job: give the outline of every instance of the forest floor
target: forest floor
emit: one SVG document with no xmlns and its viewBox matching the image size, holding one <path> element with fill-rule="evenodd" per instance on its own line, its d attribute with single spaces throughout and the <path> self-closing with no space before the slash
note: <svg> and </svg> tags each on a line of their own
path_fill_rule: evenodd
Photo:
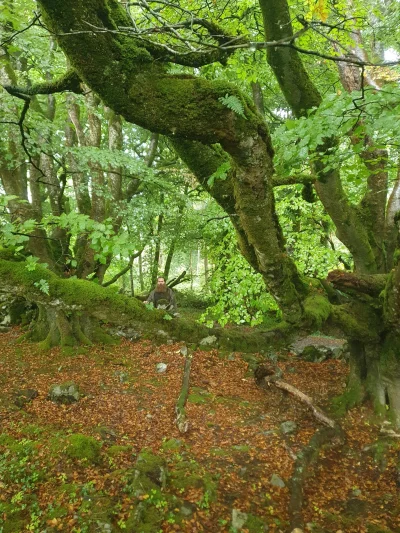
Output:
<svg viewBox="0 0 400 533">
<path fill-rule="evenodd" d="M 320 426 L 307 408 L 272 385 L 265 390 L 258 388 L 241 354 L 199 350 L 193 353 L 189 398 L 186 406 L 190 427 L 187 433 L 180 434 L 174 422 L 174 409 L 181 387 L 184 358 L 180 351 L 182 343 L 154 346 L 148 341 L 131 342 L 124 340 L 117 346 L 96 346 L 64 353 L 59 347 L 42 353 L 32 344 L 14 344 L 21 331 L 14 329 L 0 336 L 0 533 L 92 532 L 169 533 L 288 532 L 289 481 L 295 458 Z M 351 410 L 341 422 L 346 437 L 345 442 L 323 449 L 306 482 L 304 506 L 305 532 L 400 532 L 400 500 L 397 482 L 400 441 L 382 437 L 367 406 Z M 318 363 L 304 362 L 289 353 L 279 364 L 286 381 L 312 397 L 316 405 L 329 410 L 330 399 L 343 392 L 348 370 L 345 362 L 333 359 Z M 47 399 L 50 386 L 67 382 L 77 383 L 86 395 L 74 404 L 60 405 Z M 15 396 L 25 389 L 34 389 L 39 395 L 22 406 L 15 405 Z M 279 425 L 291 420 L 297 425 L 292 433 L 284 435 Z M 159 362 L 168 365 L 164 373 L 156 372 Z"/>
</svg>

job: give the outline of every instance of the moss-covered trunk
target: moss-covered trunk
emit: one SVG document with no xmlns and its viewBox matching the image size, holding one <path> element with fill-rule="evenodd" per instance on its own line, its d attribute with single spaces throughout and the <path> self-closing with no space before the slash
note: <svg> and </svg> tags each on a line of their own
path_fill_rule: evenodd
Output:
<svg viewBox="0 0 400 533">
<path fill-rule="evenodd" d="M 172 319 L 162 310 L 148 310 L 139 300 L 118 294 L 111 288 L 106 288 L 85 280 L 60 278 L 50 271 L 38 265 L 34 271 L 27 271 L 25 263 L 0 259 L 0 293 L 12 294 L 35 303 L 38 308 L 37 316 L 24 337 L 40 343 L 43 349 L 56 345 L 71 346 L 96 342 L 110 342 L 110 337 L 99 324 L 104 323 L 133 331 L 135 336 L 147 338 L 164 343 L 169 339 L 186 341 L 197 344 L 206 337 L 213 336 L 212 346 L 231 350 L 255 352 L 265 349 L 276 342 L 270 334 L 256 331 L 251 334 L 246 334 L 230 330 L 210 329 L 191 320 L 176 318 Z M 281 329 L 279 339 L 282 344 L 286 335 L 291 336 L 291 329 Z"/>
<path fill-rule="evenodd" d="M 38 304 L 38 312 L 36 317 L 32 322 L 29 329 L 19 340 L 31 340 L 39 343 L 40 348 L 45 349 L 49 349 L 53 346 L 59 345 L 64 346 L 89 345 L 93 342 L 104 342 L 112 339 L 100 329 L 96 321 L 87 316 L 82 316 L 80 312 L 74 311 L 66 311 L 60 308 L 55 307 L 42 304 Z"/>
<path fill-rule="evenodd" d="M 343 410 L 350 408 L 368 399 L 372 402 L 374 410 L 379 418 L 387 418 L 400 428 L 400 334 L 396 332 L 390 332 L 381 343 L 365 343 L 358 341 L 350 342 L 350 371 L 346 391 L 342 397 L 338 399 L 338 406 Z"/>
<path fill-rule="evenodd" d="M 230 163 L 231 196 L 229 200 L 230 214 L 239 221 L 236 225 L 243 254 L 263 277 L 268 291 L 275 297 L 289 323 L 301 322 L 304 310 L 303 301 L 308 292 L 308 286 L 302 280 L 293 261 L 286 253 L 281 229 L 275 211 L 272 183 L 273 169 L 273 151 L 267 125 L 250 100 L 240 93 L 236 87 L 221 81 L 214 82 L 195 76 L 168 75 L 167 64 L 172 59 L 158 43 L 124 36 L 117 31 L 119 26 L 129 27 L 132 22 L 117 1 L 95 0 L 89 3 L 78 0 L 40 0 L 43 16 L 49 26 L 58 36 L 58 41 L 78 75 L 109 107 L 129 121 L 153 131 L 184 141 L 196 142 L 198 147 L 220 144 L 223 160 Z M 236 112 L 223 102 L 227 95 L 244 110 L 240 113 Z M 93 34 L 86 33 L 87 24 L 112 30 Z"/>
</svg>

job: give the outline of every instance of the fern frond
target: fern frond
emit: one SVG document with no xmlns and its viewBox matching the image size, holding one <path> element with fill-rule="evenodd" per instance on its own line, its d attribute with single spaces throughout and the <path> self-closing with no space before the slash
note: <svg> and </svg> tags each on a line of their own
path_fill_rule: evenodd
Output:
<svg viewBox="0 0 400 533">
<path fill-rule="evenodd" d="M 220 97 L 219 100 L 224 106 L 230 109 L 235 113 L 240 116 L 244 118 L 246 118 L 244 112 L 244 108 L 242 103 L 239 99 L 239 98 L 233 95 L 226 94 L 225 97 Z"/>
</svg>

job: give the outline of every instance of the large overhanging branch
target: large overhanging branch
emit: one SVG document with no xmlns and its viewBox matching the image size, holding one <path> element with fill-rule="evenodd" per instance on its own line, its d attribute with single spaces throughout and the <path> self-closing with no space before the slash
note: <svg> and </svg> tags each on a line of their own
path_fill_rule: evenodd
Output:
<svg viewBox="0 0 400 533">
<path fill-rule="evenodd" d="M 387 282 L 388 274 L 365 275 L 346 272 L 339 270 L 329 272 L 327 280 L 337 289 L 343 292 L 351 294 L 359 293 L 368 295 L 374 297 L 378 297 L 385 288 Z"/>
<path fill-rule="evenodd" d="M 265 50 L 271 48 L 289 48 L 305 55 L 310 55 L 334 62 L 350 64 L 362 68 L 369 66 L 377 67 L 398 65 L 400 61 L 392 61 L 374 62 L 363 59 L 340 43 L 321 31 L 320 27 L 328 27 L 328 32 L 338 27 L 317 21 L 307 21 L 303 19 L 299 19 L 303 26 L 300 30 L 285 38 L 267 41 L 252 41 L 243 35 L 233 36 L 226 33 L 221 27 L 209 20 L 194 17 L 177 23 L 171 23 L 157 14 L 145 1 L 128 4 L 137 5 L 153 14 L 155 19 L 154 23 L 141 28 L 135 20 L 130 16 L 130 26 L 119 25 L 115 28 L 99 26 L 84 20 L 82 29 L 69 32 L 55 33 L 56 37 L 63 37 L 80 34 L 96 34 L 107 33 L 132 37 L 146 46 L 156 60 L 169 62 L 186 66 L 199 67 L 216 62 L 225 64 L 229 56 L 238 50 Z M 304 48 L 296 44 L 302 36 L 311 29 L 337 48 L 343 50 L 344 55 L 339 55 L 326 54 L 313 49 Z M 170 40 L 163 43 L 156 39 L 160 35 L 167 36 Z M 198 28 L 206 29 L 206 35 L 199 32 Z M 181 30 L 186 30 L 187 34 L 183 34 Z"/>
</svg>

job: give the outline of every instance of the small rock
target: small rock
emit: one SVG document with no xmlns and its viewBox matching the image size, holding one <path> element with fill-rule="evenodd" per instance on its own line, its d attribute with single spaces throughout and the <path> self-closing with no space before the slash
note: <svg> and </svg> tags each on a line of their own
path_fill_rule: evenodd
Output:
<svg viewBox="0 0 400 533">
<path fill-rule="evenodd" d="M 75 383 L 71 382 L 60 384 L 56 384 L 51 386 L 48 397 L 52 401 L 58 403 L 64 404 L 68 404 L 73 403 L 79 401 L 81 394 L 79 388 Z"/>
<path fill-rule="evenodd" d="M 166 372 L 167 368 L 168 365 L 164 363 L 158 363 L 156 366 L 156 371 L 161 374 Z"/>
<path fill-rule="evenodd" d="M 186 357 L 188 353 L 188 349 L 186 345 L 187 344 L 184 344 L 179 351 L 182 356 L 183 354 L 183 357 Z"/>
<path fill-rule="evenodd" d="M 121 384 L 122 383 L 126 383 L 129 379 L 129 375 L 127 372 L 119 371 L 115 371 L 114 374 L 114 376 L 118 377 Z"/>
<path fill-rule="evenodd" d="M 196 506 L 194 504 L 185 501 L 181 507 L 180 508 L 180 514 L 186 517 L 193 515 L 196 510 Z"/>
<path fill-rule="evenodd" d="M 14 404 L 18 407 L 22 409 L 25 405 L 29 403 L 38 396 L 38 391 L 33 389 L 24 389 L 16 392 L 15 395 Z"/>
<path fill-rule="evenodd" d="M 284 421 L 280 426 L 280 430 L 284 435 L 288 434 L 293 433 L 297 430 L 297 425 L 295 422 L 291 421 Z"/>
<path fill-rule="evenodd" d="M 296 529 L 293 529 L 291 533 L 303 533 L 303 530 L 299 528 L 294 528 Z"/>
<path fill-rule="evenodd" d="M 248 517 L 247 513 L 245 513 L 237 509 L 233 509 L 232 512 L 232 528 L 235 529 L 239 530 L 243 527 L 246 522 Z"/>
<path fill-rule="evenodd" d="M 247 467 L 246 466 L 239 468 L 239 475 L 240 477 L 244 477 L 245 476 L 247 471 Z"/>
<path fill-rule="evenodd" d="M 271 485 L 272 485 L 276 487 L 283 488 L 285 487 L 285 483 L 284 482 L 280 476 L 276 474 L 272 474 L 270 481 Z"/>
<path fill-rule="evenodd" d="M 212 336 L 208 336 L 202 339 L 199 344 L 205 346 L 210 346 L 216 343 L 217 341 L 217 337 L 213 335 Z"/>
</svg>

